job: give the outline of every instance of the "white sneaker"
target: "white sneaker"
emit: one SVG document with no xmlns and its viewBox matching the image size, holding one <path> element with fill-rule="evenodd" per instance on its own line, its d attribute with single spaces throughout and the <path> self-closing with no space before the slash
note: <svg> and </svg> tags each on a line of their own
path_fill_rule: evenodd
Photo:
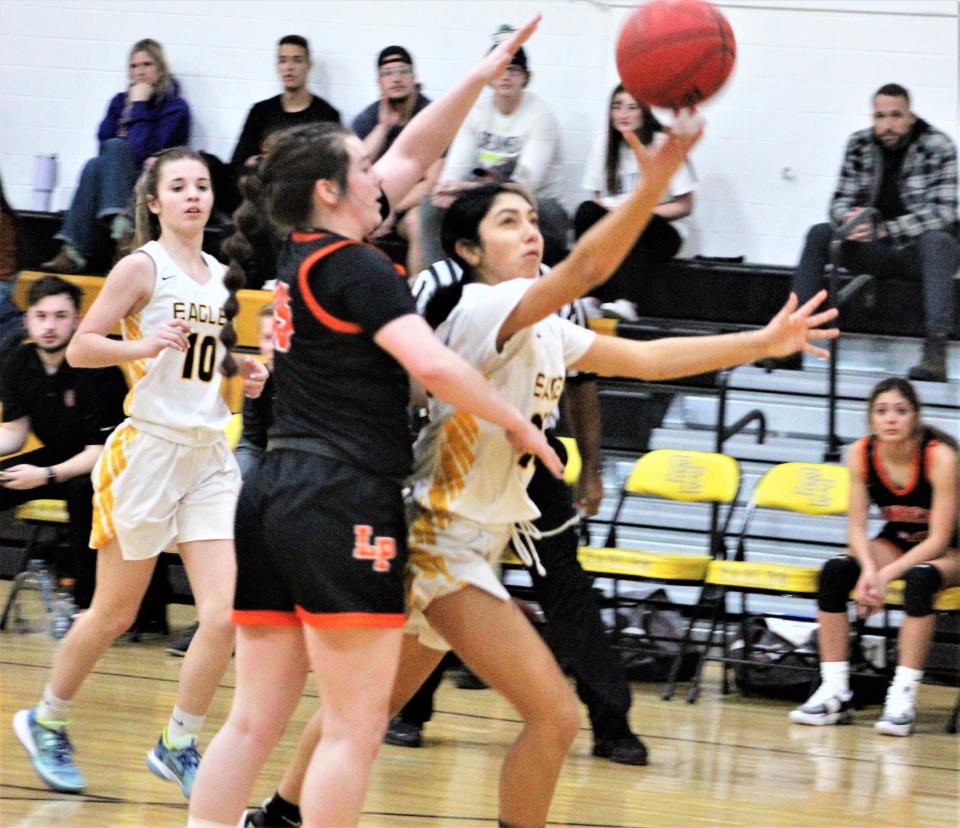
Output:
<svg viewBox="0 0 960 828">
<path fill-rule="evenodd" d="M 600 310 L 604 317 L 617 319 L 623 321 L 634 322 L 639 320 L 636 304 L 625 299 L 619 299 L 615 301 L 604 303 L 600 305 Z"/>
<path fill-rule="evenodd" d="M 848 691 L 845 694 L 830 685 L 822 684 L 803 705 L 789 712 L 789 718 L 791 722 L 808 725 L 819 726 L 849 723 L 852 719 L 852 712 L 851 707 L 852 693 Z"/>
<path fill-rule="evenodd" d="M 892 685 L 888 690 L 882 715 L 874 724 L 874 729 L 881 734 L 904 737 L 911 735 L 914 729 L 916 713 L 913 693 L 906 688 Z"/>
</svg>

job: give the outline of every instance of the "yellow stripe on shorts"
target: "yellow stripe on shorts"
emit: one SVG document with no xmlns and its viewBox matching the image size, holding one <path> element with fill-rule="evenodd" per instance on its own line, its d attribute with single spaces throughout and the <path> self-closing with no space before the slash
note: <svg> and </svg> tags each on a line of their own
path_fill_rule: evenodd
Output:
<svg viewBox="0 0 960 828">
<path fill-rule="evenodd" d="M 100 549 L 115 536 L 116 532 L 112 514 L 114 502 L 114 494 L 112 486 L 127 465 L 126 449 L 138 432 L 130 423 L 123 423 L 117 429 L 111 439 L 109 447 L 101 457 L 94 485 L 93 516 L 90 546 L 94 549 Z"/>
</svg>

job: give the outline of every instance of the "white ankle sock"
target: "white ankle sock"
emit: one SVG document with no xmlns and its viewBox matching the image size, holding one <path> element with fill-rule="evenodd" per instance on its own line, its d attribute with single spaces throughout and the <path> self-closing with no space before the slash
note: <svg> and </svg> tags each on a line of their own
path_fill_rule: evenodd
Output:
<svg viewBox="0 0 960 828">
<path fill-rule="evenodd" d="M 830 686 L 846 696 L 850 694 L 849 685 L 849 662 L 845 661 L 838 662 L 821 662 L 820 667 L 820 671 L 823 684 Z"/>
<path fill-rule="evenodd" d="M 36 709 L 36 718 L 43 724 L 48 724 L 64 725 L 69 722 L 73 701 L 61 699 L 54 695 L 48 683 L 44 688 L 42 698 Z"/>
<path fill-rule="evenodd" d="M 165 730 L 165 738 L 169 746 L 176 746 L 189 739 L 198 737 L 205 720 L 205 716 L 186 713 L 175 705 Z"/>
<path fill-rule="evenodd" d="M 897 665 L 891 686 L 891 688 L 902 688 L 915 695 L 917 688 L 921 682 L 924 674 L 922 670 L 918 670 L 901 665 Z"/>
</svg>

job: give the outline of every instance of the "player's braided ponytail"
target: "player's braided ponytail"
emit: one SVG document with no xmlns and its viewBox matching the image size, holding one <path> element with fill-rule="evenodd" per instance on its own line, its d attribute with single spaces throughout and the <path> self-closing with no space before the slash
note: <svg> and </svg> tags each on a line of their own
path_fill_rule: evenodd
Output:
<svg viewBox="0 0 960 828">
<path fill-rule="evenodd" d="M 224 278 L 224 284 L 230 294 L 223 308 L 226 321 L 219 337 L 228 350 L 220 371 L 227 377 L 237 374 L 237 364 L 230 351 L 236 344 L 237 338 L 234 321 L 240 307 L 236 294 L 246 283 L 246 267 L 254 257 L 255 252 L 250 240 L 261 232 L 263 223 L 260 204 L 261 181 L 254 172 L 242 177 L 239 182 L 239 189 L 243 199 L 233 216 L 235 231 L 223 244 L 223 253 L 229 262 Z"/>
</svg>

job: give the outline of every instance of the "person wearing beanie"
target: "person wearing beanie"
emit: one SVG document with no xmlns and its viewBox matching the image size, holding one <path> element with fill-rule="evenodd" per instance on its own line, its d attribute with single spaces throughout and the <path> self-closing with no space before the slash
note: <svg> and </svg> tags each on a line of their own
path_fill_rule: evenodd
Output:
<svg viewBox="0 0 960 828">
<path fill-rule="evenodd" d="M 420 208 L 425 260 L 429 263 L 445 258 L 440 243 L 439 229 L 443 213 L 459 192 L 482 183 L 512 181 L 526 187 L 536 198 L 540 224 L 545 243 L 544 261 L 549 265 L 559 261 L 565 254 L 569 219 L 560 202 L 563 190 L 563 169 L 560 133 L 556 120 L 544 102 L 526 89 L 532 77 L 527 51 L 521 47 L 503 73 L 491 83 L 493 95 L 483 99 L 476 104 L 451 146 L 437 184 Z M 494 37 L 496 43 L 509 27 L 502 27 Z"/>
</svg>

